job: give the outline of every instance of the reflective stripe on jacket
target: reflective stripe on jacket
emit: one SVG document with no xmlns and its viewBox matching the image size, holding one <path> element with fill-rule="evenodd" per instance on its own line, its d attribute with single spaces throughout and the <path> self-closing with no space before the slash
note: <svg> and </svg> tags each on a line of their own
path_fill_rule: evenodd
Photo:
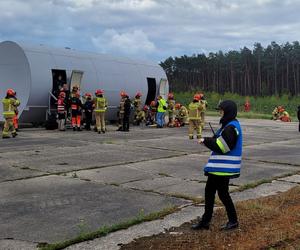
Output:
<svg viewBox="0 0 300 250">
<path fill-rule="evenodd" d="M 198 102 L 191 102 L 188 107 L 189 111 L 189 119 L 192 120 L 200 120 L 201 118 L 200 113 L 202 109 L 202 107 L 200 103 Z"/>
<path fill-rule="evenodd" d="M 242 131 L 239 122 L 235 120 L 228 123 L 225 127 L 230 126 L 234 126 L 238 136 L 236 145 L 231 151 L 221 135 L 223 130 L 218 130 L 216 134 L 217 136 L 217 143 L 220 148 L 224 154 L 220 154 L 212 152 L 207 164 L 205 165 L 204 170 L 206 172 L 217 175 L 229 176 L 234 175 L 238 175 L 240 172 L 242 156 Z"/>
<path fill-rule="evenodd" d="M 2 99 L 3 109 L 3 114 L 4 118 L 12 118 L 15 114 L 15 107 L 19 105 L 20 105 L 20 101 L 13 98 L 9 97 L 11 98 L 4 98 Z"/>
<path fill-rule="evenodd" d="M 95 110 L 93 111 L 98 112 L 105 112 L 107 108 L 107 103 L 106 98 L 102 97 L 97 97 L 94 99 L 95 105 Z"/>
</svg>

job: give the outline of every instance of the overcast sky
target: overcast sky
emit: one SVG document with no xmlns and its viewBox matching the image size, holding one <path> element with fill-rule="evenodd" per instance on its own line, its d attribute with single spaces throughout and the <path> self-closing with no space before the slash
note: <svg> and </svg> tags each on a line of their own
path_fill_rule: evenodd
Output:
<svg viewBox="0 0 300 250">
<path fill-rule="evenodd" d="M 252 50 L 254 42 L 259 42 L 264 46 L 268 45 L 272 40 L 280 44 L 300 40 L 300 0 L 146 0 L 0 0 L 0 41 L 8 40 L 19 41 L 34 44 L 43 44 L 55 47 L 69 47 L 82 51 L 92 51 L 129 57 L 146 59 L 156 62 L 162 61 L 171 56 L 177 56 L 221 51 L 236 50 L 246 46 Z"/>
</svg>

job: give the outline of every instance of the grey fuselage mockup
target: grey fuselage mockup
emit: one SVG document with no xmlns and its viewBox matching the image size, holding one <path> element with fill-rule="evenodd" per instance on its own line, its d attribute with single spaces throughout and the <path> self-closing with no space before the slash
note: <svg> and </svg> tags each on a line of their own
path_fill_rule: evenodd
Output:
<svg viewBox="0 0 300 250">
<path fill-rule="evenodd" d="M 84 52 L 79 52 L 70 48 L 58 49 L 48 47 L 43 45 L 33 46 L 20 44 L 10 41 L 0 42 L 0 94 L 1 100 L 6 94 L 6 90 L 10 88 L 14 89 L 21 104 L 19 108 L 19 112 L 20 122 L 30 123 L 45 122 L 48 112 L 55 109 L 55 100 L 50 100 L 51 93 L 58 91 L 61 83 L 66 83 L 70 89 L 76 84 L 80 86 L 80 93 L 83 95 L 88 92 L 94 94 L 96 89 L 103 89 L 109 104 L 107 114 L 107 120 L 116 120 L 120 96 L 120 91 L 126 91 L 132 99 L 138 91 L 143 94 L 142 99 L 142 104 L 148 104 L 159 95 L 166 97 L 169 91 L 169 87 L 166 75 L 163 69 L 157 64 L 146 62 L 133 60 L 126 58 L 119 58 L 104 54 Z M 0 105 L 0 113 L 2 114 L 2 105 Z M 4 121 L 2 115 L 0 121 Z"/>
</svg>

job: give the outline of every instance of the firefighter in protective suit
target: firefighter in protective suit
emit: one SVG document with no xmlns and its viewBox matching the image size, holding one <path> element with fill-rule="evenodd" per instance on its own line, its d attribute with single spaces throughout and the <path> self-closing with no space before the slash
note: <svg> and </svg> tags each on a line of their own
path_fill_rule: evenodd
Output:
<svg viewBox="0 0 300 250">
<path fill-rule="evenodd" d="M 142 93 L 138 91 L 133 102 L 134 108 L 135 108 L 134 119 L 134 125 L 140 126 L 140 122 L 141 122 L 145 120 L 145 114 L 142 108 L 142 104 L 141 99 Z"/>
<path fill-rule="evenodd" d="M 94 104 L 95 108 L 96 109 L 94 109 L 96 121 L 96 125 L 97 131 L 100 135 L 101 131 L 103 133 L 105 133 L 106 129 L 105 124 L 105 113 L 107 109 L 108 103 L 105 97 L 103 96 L 104 92 L 103 90 L 99 89 L 95 92 Z"/>
<path fill-rule="evenodd" d="M 199 103 L 201 97 L 200 96 L 199 94 L 195 94 L 193 100 L 189 105 L 188 107 L 189 113 L 189 139 L 193 139 L 193 134 L 195 129 L 197 134 L 197 139 L 200 139 L 202 135 L 201 118 L 201 112 L 203 109 L 203 107 L 200 102 Z"/>
<path fill-rule="evenodd" d="M 175 118 L 175 125 L 176 127 L 180 127 L 185 125 L 188 124 L 188 111 L 186 107 L 179 103 L 176 103 L 175 106 L 176 115 Z"/>
<path fill-rule="evenodd" d="M 173 93 L 169 93 L 168 95 L 167 104 L 167 109 L 169 121 L 167 125 L 169 127 L 174 127 L 175 123 L 175 102 Z"/>
<path fill-rule="evenodd" d="M 120 100 L 118 115 L 118 127 L 117 131 L 122 131 L 123 129 L 123 123 L 125 108 L 125 100 L 127 95 L 125 91 L 121 91 L 120 94 L 121 99 Z"/>
<path fill-rule="evenodd" d="M 272 120 L 278 120 L 279 118 L 279 109 L 281 109 L 281 106 L 276 107 L 278 106 L 276 106 L 272 112 Z"/>
<path fill-rule="evenodd" d="M 80 98 L 80 94 L 78 90 L 76 93 L 72 93 L 70 101 L 71 111 L 71 115 L 72 115 L 71 119 L 71 123 L 73 128 L 73 131 L 81 131 L 81 124 L 82 108 L 83 106 Z"/>
<path fill-rule="evenodd" d="M 17 133 L 16 134 L 16 130 L 13 124 L 13 119 L 15 115 L 15 111 L 18 106 L 20 105 L 20 101 L 17 99 L 16 98 L 16 92 L 12 89 L 8 89 L 6 95 L 6 97 L 2 99 L 3 109 L 3 116 L 5 120 L 4 126 L 2 134 L 2 138 L 10 138 L 9 132 L 11 131 L 13 137 L 16 137 Z"/>
<path fill-rule="evenodd" d="M 278 110 L 279 112 L 279 119 L 284 122 L 291 122 L 291 119 L 288 112 L 286 111 L 284 107 L 282 107 Z"/>
</svg>

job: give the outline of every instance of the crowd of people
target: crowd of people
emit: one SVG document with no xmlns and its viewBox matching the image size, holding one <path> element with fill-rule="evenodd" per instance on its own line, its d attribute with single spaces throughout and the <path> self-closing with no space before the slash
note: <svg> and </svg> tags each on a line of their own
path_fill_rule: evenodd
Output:
<svg viewBox="0 0 300 250">
<path fill-rule="evenodd" d="M 194 95 L 193 99 L 188 108 L 176 101 L 173 93 L 169 93 L 166 101 L 162 96 L 158 96 L 156 100 L 152 100 L 149 105 L 142 103 L 142 92 L 137 92 L 133 101 L 125 91 L 121 91 L 117 117 L 118 123 L 118 127 L 117 131 L 121 131 L 128 132 L 130 125 L 130 115 L 132 110 L 134 110 L 133 119 L 133 125 L 140 126 L 138 125 L 153 126 L 158 128 L 169 127 L 180 127 L 189 124 L 189 137 L 193 140 L 193 133 L 196 129 L 197 138 L 201 138 L 202 130 L 204 126 L 204 120 L 207 103 L 202 92 Z M 62 87 L 58 96 L 57 104 L 58 124 L 59 131 L 65 131 L 65 122 L 69 113 L 71 117 L 71 124 L 74 131 L 81 131 L 82 115 L 84 115 L 85 130 L 91 130 L 91 126 L 94 116 L 96 122 L 94 130 L 99 133 L 106 133 L 105 122 L 105 115 L 108 105 L 107 99 L 104 96 L 104 91 L 100 89 L 95 91 L 94 98 L 91 93 L 87 93 L 81 97 L 79 86 L 75 85 L 69 94 L 66 87 Z M 165 116 L 168 116 L 168 121 L 165 125 Z"/>
<path fill-rule="evenodd" d="M 142 92 L 137 92 L 133 101 L 125 91 L 120 91 L 120 101 L 117 114 L 118 127 L 117 131 L 129 132 L 130 123 L 130 115 L 132 110 L 134 111 L 133 118 L 133 125 L 137 126 L 142 125 L 160 128 L 167 127 L 181 127 L 189 124 L 189 138 L 193 139 L 195 130 L 198 139 L 201 137 L 205 119 L 205 113 L 207 106 L 207 102 L 204 97 L 203 93 L 196 93 L 193 97 L 191 102 L 187 107 L 176 101 L 173 93 L 169 93 L 166 100 L 161 95 L 147 105 L 142 103 Z M 108 102 L 102 89 L 97 89 L 94 94 L 88 93 L 81 95 L 79 86 L 75 84 L 70 92 L 66 84 L 62 84 L 58 91 L 53 94 L 54 104 L 56 108 L 56 116 L 57 126 L 54 126 L 60 131 L 65 131 L 67 122 L 70 121 L 73 131 L 82 131 L 82 129 L 91 130 L 94 123 L 94 130 L 100 134 L 106 132 L 106 121 L 105 116 L 108 106 Z M 18 107 L 20 103 L 16 96 L 16 92 L 12 89 L 8 89 L 6 97 L 2 100 L 3 106 L 3 114 L 5 121 L 2 138 L 10 138 L 10 132 L 13 137 L 17 136 L 18 123 Z"/>
<path fill-rule="evenodd" d="M 159 96 L 148 104 L 143 105 L 141 92 L 137 92 L 132 101 L 129 96 L 125 91 L 120 91 L 120 101 L 117 114 L 118 127 L 117 131 L 129 132 L 131 112 L 133 111 L 133 125 L 139 126 L 142 125 L 160 128 L 167 127 L 181 127 L 187 125 L 189 126 L 188 133 L 189 138 L 193 140 L 195 132 L 198 139 L 202 137 L 202 132 L 205 122 L 205 114 L 207 106 L 207 102 L 203 93 L 196 93 L 193 97 L 190 103 L 186 106 L 176 101 L 173 93 L 168 94 L 166 100 L 161 96 Z M 70 92 L 66 84 L 62 84 L 59 90 L 55 94 L 55 99 L 57 126 L 58 131 L 65 131 L 67 122 L 70 121 L 73 131 L 82 131 L 82 127 L 87 130 L 92 130 L 92 125 L 94 125 L 94 131 L 100 134 L 106 132 L 106 122 L 105 115 L 108 108 L 108 102 L 103 89 L 97 89 L 94 94 L 88 93 L 81 95 L 79 86 L 75 84 Z M 12 89 L 7 89 L 6 97 L 2 100 L 3 106 L 3 116 L 5 120 L 2 136 L 4 138 L 8 138 L 17 136 L 18 126 L 18 107 L 21 102 L 17 99 L 16 92 Z M 290 122 L 291 118 L 283 106 L 277 106 L 272 113 L 272 119 L 286 122 Z M 245 111 L 249 113 L 250 107 L 250 103 L 248 99 L 245 104 Z"/>
</svg>

